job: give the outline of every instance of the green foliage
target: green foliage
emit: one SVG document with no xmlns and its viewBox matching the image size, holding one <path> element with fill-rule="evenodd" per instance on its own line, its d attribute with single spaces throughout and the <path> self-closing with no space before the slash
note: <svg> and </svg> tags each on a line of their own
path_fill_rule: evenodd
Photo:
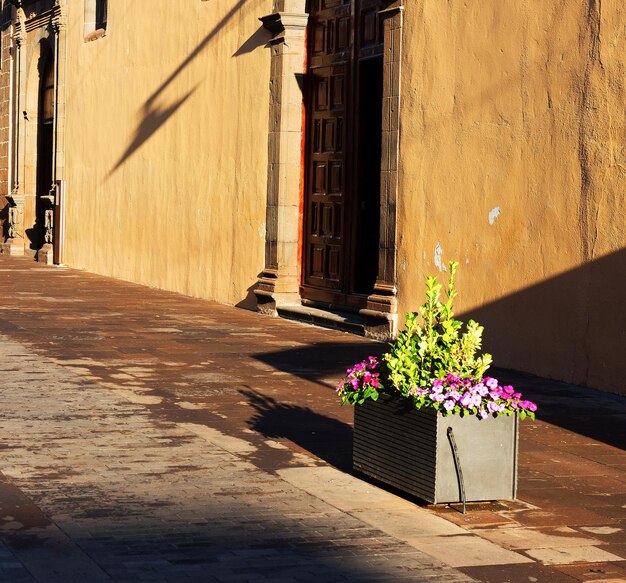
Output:
<svg viewBox="0 0 626 583">
<path fill-rule="evenodd" d="M 478 355 L 482 341 L 483 327 L 473 320 L 468 321 L 464 332 L 462 322 L 454 318 L 453 301 L 457 294 L 455 286 L 455 277 L 458 262 L 450 262 L 449 267 L 449 279 L 445 294 L 445 301 L 442 300 L 442 286 L 433 275 L 426 278 L 426 301 L 417 311 L 407 314 L 404 329 L 390 346 L 390 350 L 383 357 L 384 375 L 397 391 L 406 396 L 411 388 L 426 388 L 432 385 L 432 379 L 443 379 L 450 373 L 465 379 L 481 379 L 493 360 L 490 354 Z"/>
</svg>

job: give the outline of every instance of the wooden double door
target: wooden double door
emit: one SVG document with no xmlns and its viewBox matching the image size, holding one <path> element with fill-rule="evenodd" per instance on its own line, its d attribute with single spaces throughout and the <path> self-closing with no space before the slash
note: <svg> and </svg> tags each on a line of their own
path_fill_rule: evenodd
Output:
<svg viewBox="0 0 626 583">
<path fill-rule="evenodd" d="M 382 0 L 311 0 L 309 8 L 308 59 L 306 116 L 305 191 L 302 297 L 309 300 L 362 308 L 372 290 L 377 276 L 380 221 L 380 183 L 383 79 L 383 33 L 378 14 Z"/>
</svg>

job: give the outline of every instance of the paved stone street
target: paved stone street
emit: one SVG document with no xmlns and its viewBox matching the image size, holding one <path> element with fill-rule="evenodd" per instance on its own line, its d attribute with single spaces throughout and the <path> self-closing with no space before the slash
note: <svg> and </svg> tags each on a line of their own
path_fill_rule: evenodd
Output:
<svg viewBox="0 0 626 583">
<path fill-rule="evenodd" d="M 625 399 L 521 375 L 510 378 L 544 408 L 540 422 L 521 424 L 519 501 L 471 506 L 467 516 L 447 507 L 421 507 L 351 475 L 351 409 L 338 407 L 333 388 L 345 367 L 367 354 L 379 352 L 385 347 L 348 334 L 311 327 L 64 268 L 44 268 L 25 258 L 0 257 L 0 579 L 7 581 L 317 581 L 439 581 L 443 582 L 588 581 L 626 581 L 626 457 L 624 453 Z"/>
</svg>

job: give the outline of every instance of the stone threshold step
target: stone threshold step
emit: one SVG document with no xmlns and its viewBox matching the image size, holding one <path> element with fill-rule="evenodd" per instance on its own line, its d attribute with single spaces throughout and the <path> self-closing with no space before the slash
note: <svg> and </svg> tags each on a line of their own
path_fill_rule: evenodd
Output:
<svg viewBox="0 0 626 583">
<path fill-rule="evenodd" d="M 312 306 L 298 304 L 284 305 L 277 307 L 278 316 L 288 319 L 325 327 L 344 331 L 363 336 L 371 336 L 368 332 L 372 327 L 388 326 L 387 321 L 382 318 L 377 318 L 370 316 L 366 316 L 356 313 L 342 311 L 334 309 L 322 309 Z"/>
</svg>

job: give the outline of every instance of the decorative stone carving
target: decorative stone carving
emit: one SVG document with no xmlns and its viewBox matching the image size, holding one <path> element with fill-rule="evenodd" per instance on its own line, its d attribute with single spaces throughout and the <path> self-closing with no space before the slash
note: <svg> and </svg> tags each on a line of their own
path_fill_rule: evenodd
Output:
<svg viewBox="0 0 626 583">
<path fill-rule="evenodd" d="M 24 11 L 20 4 L 17 9 L 16 14 L 16 20 L 14 32 L 14 40 L 18 48 L 22 45 L 26 38 L 26 16 Z"/>
<path fill-rule="evenodd" d="M 9 206 L 8 210 L 7 225 L 7 240 L 1 244 L 2 253 L 12 255 L 24 255 L 24 244 L 22 235 L 23 229 L 23 197 L 15 194 L 11 194 L 6 197 Z"/>
<path fill-rule="evenodd" d="M 19 213 L 18 209 L 14 206 L 9 206 L 8 211 L 8 227 L 7 234 L 9 239 L 15 238 L 17 234 L 17 229 L 16 229 L 18 221 Z"/>
<path fill-rule="evenodd" d="M 50 209 L 45 211 L 45 217 L 44 230 L 45 228 L 44 239 L 45 243 L 52 243 L 53 241 L 54 216 L 54 211 Z"/>
</svg>

